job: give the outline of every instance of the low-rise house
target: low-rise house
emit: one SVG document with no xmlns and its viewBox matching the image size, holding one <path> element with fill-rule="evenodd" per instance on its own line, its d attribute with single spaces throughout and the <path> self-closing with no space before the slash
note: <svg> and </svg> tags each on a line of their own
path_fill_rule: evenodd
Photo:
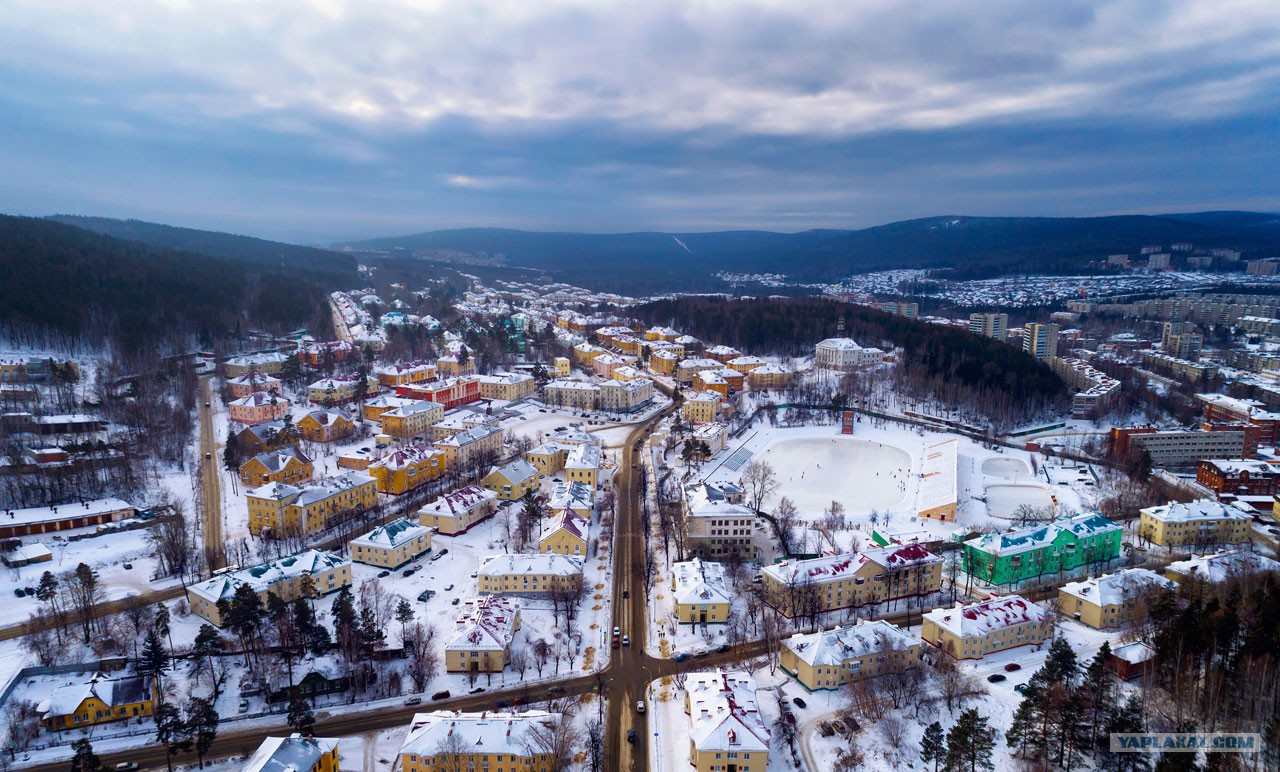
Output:
<svg viewBox="0 0 1280 772">
<path fill-rule="evenodd" d="M 500 596 L 483 596 L 466 602 L 457 622 L 455 630 L 445 648 L 446 672 L 463 673 L 482 673 L 501 672 L 505 667 L 516 632 L 520 629 L 520 604 L 516 599 Z"/>
<path fill-rule="evenodd" d="M 748 673 L 717 670 L 689 674 L 685 683 L 685 711 L 689 716 L 689 763 L 699 772 L 766 772 L 771 735 L 760 712 L 756 697 L 756 686 Z"/>
<path fill-rule="evenodd" d="M 289 411 L 289 401 L 283 397 L 263 392 L 255 392 L 240 399 L 234 400 L 228 404 L 229 419 L 234 422 L 249 425 L 266 423 L 282 419 Z"/>
<path fill-rule="evenodd" d="M 532 465 L 521 458 L 499 467 L 494 467 L 482 481 L 483 485 L 496 493 L 499 499 L 509 501 L 521 499 L 528 491 L 537 491 L 539 483 L 539 475 Z"/>
<path fill-rule="evenodd" d="M 562 720 L 561 715 L 540 710 L 526 710 L 518 713 L 487 712 L 469 713 L 442 711 L 415 714 L 399 755 L 400 769 L 404 772 L 476 772 L 483 770 L 510 772 L 546 772 L 554 767 L 555 752 L 538 739 L 549 737 Z"/>
<path fill-rule="evenodd" d="M 1058 606 L 1060 613 L 1096 629 L 1105 629 L 1119 627 L 1145 618 L 1158 594 L 1174 587 L 1173 582 L 1148 569 L 1133 568 L 1078 582 L 1068 583 L 1059 589 Z"/>
<path fill-rule="evenodd" d="M 567 593 L 575 590 L 581 586 L 583 574 L 583 558 L 550 552 L 530 554 L 525 553 L 493 555 L 482 558 L 477 574 L 478 592 L 483 595 L 514 595 L 545 596 L 557 592 Z"/>
<path fill-rule="evenodd" d="M 703 391 L 686 398 L 681 408 L 683 421 L 694 425 L 715 422 L 720 419 L 723 394 L 716 391 Z"/>
<path fill-rule="evenodd" d="M 335 376 L 324 378 L 310 384 L 307 389 L 308 401 L 316 405 L 334 406 L 349 403 L 367 396 L 377 395 L 378 381 L 373 377 L 368 377 L 363 380 L 357 375 L 353 375 Z"/>
<path fill-rule="evenodd" d="M 696 558 L 672 564 L 674 602 L 677 621 L 693 624 L 723 623 L 728 621 L 731 611 L 733 597 L 727 585 L 724 564 L 706 561 Z"/>
<path fill-rule="evenodd" d="M 305 737 L 299 734 L 294 734 L 288 737 L 267 737 L 241 768 L 241 772 L 339 772 L 338 738 Z"/>
<path fill-rule="evenodd" d="M 436 441 L 433 446 L 444 454 L 446 469 L 465 468 L 474 463 L 482 462 L 487 458 L 491 460 L 501 451 L 502 430 L 495 426 L 479 426 Z"/>
<path fill-rule="evenodd" d="M 437 366 L 434 362 L 420 361 L 383 366 L 376 370 L 376 376 L 380 385 L 392 388 L 403 385 L 420 383 L 435 380 L 437 376 Z"/>
<path fill-rule="evenodd" d="M 368 466 L 368 472 L 377 482 L 377 490 L 382 493 L 397 495 L 404 494 L 440 477 L 447 468 L 447 456 L 435 446 L 422 443 L 414 443 L 394 450 Z"/>
<path fill-rule="evenodd" d="M 230 603 L 241 586 L 246 585 L 256 593 L 265 606 L 271 593 L 287 602 L 303 596 L 304 590 L 308 585 L 320 596 L 351 585 L 351 562 L 331 553 L 315 550 L 309 551 L 244 569 L 223 573 L 187 588 L 187 599 L 192 612 L 220 628 L 223 624 L 221 603 Z"/>
<path fill-rule="evenodd" d="M 346 439 L 355 434 L 355 424 L 350 415 L 340 408 L 318 408 L 310 411 L 297 422 L 298 432 L 308 441 L 320 443 L 330 443 Z"/>
<path fill-rule="evenodd" d="M 653 401 L 654 391 L 653 381 L 639 376 L 629 380 L 610 379 L 599 386 L 598 405 L 601 410 L 624 413 L 630 413 L 643 409 Z"/>
<path fill-rule="evenodd" d="M 267 352 L 267 353 L 239 356 L 228 359 L 225 364 L 225 373 L 228 378 L 235 378 L 245 376 L 252 372 L 279 375 L 283 370 L 289 356 L 277 352 Z"/>
<path fill-rule="evenodd" d="M 394 394 L 386 393 L 365 401 L 361 407 L 361 414 L 366 421 L 381 424 L 381 418 L 383 414 L 403 406 L 412 404 L 419 401 Z M 443 414 L 443 408 L 440 409 L 441 417 Z"/>
<path fill-rule="evenodd" d="M 283 421 L 272 421 L 264 423 L 248 426 L 240 430 L 235 434 L 237 446 L 242 453 L 255 454 L 280 449 L 284 447 L 297 445 L 302 437 L 296 427 Z"/>
<path fill-rule="evenodd" d="M 567 510 L 563 510 L 550 518 L 539 539 L 538 553 L 555 553 L 564 555 L 587 556 L 589 544 L 589 520 L 583 520 Z"/>
<path fill-rule="evenodd" d="M 809 691 L 838 689 L 848 683 L 892 672 L 896 672 L 915 667 L 919 660 L 920 639 L 883 620 L 863 620 L 851 626 L 822 630 L 807 634 L 798 633 L 782 641 L 779 665 Z"/>
<path fill-rule="evenodd" d="M 669 376 L 674 374 L 681 358 L 679 354 L 672 350 L 662 349 L 651 350 L 648 360 L 648 366 L 650 370 L 656 373 Z"/>
<path fill-rule="evenodd" d="M 728 486 L 717 486 L 702 482 L 686 485 L 684 498 L 687 553 L 702 558 L 722 559 L 736 555 L 743 558 L 754 558 L 756 551 L 754 543 L 756 514 L 742 503 L 741 489 Z"/>
<path fill-rule="evenodd" d="M 1052 614 L 1045 608 L 1014 594 L 967 605 L 959 604 L 952 608 L 938 608 L 923 615 L 921 638 L 957 659 L 980 659 L 988 654 L 1025 645 L 1039 645 L 1052 637 L 1054 627 Z"/>
<path fill-rule="evenodd" d="M 103 525 L 134 517 L 138 514 L 137 508 L 121 499 L 108 498 L 44 507 L 34 507 L 22 509 L 6 509 L 0 516 L 0 539 L 42 534 Z"/>
<path fill-rule="evenodd" d="M 349 547 L 352 561 L 388 569 L 395 569 L 430 551 L 432 547 L 432 529 L 415 523 L 406 518 L 402 518 L 376 528 L 350 542 Z"/>
<path fill-rule="evenodd" d="M 270 375 L 263 373 L 251 372 L 242 376 L 231 378 L 227 378 L 225 382 L 228 393 L 233 400 L 245 397 L 255 392 L 264 392 L 282 396 L 282 381 Z"/>
<path fill-rule="evenodd" d="M 533 394 L 536 384 L 534 379 L 531 375 L 522 373 L 508 373 L 480 377 L 479 385 L 481 398 L 512 401 L 524 398 Z"/>
<path fill-rule="evenodd" d="M 113 678 L 103 673 L 96 673 L 86 681 L 67 684 L 56 689 L 36 708 L 47 731 L 59 731 L 153 715 L 156 690 L 152 677 L 138 674 Z"/>
<path fill-rule="evenodd" d="M 1266 572 L 1280 572 L 1280 562 L 1256 553 L 1242 550 L 1233 550 L 1198 556 L 1193 556 L 1189 559 L 1171 563 L 1166 569 L 1166 577 L 1178 583 L 1193 581 L 1200 581 L 1217 584 L 1232 578 Z"/>
<path fill-rule="evenodd" d="M 547 383 L 543 390 L 543 400 L 545 404 L 584 410 L 594 410 L 599 398 L 599 387 L 594 384 L 583 381 L 561 379 Z"/>
<path fill-rule="evenodd" d="M 598 486 L 600 481 L 601 449 L 599 445 L 589 444 L 582 444 L 572 448 L 567 455 L 564 469 L 566 481 L 570 483 L 580 483 L 594 489 Z"/>
<path fill-rule="evenodd" d="M 868 549 L 857 553 L 848 553 L 803 560 L 787 560 L 767 566 L 762 571 L 762 589 L 767 603 L 789 618 L 911 597 L 927 596 L 940 590 L 943 559 L 918 543 Z"/>
<path fill-rule="evenodd" d="M 1104 666 L 1118 677 L 1124 680 L 1129 680 L 1143 676 L 1150 672 L 1155 661 L 1156 653 L 1152 647 L 1140 640 L 1125 644 L 1113 648 Z"/>
<path fill-rule="evenodd" d="M 594 490 L 588 485 L 578 482 L 563 482 L 557 484 L 547 502 L 548 511 L 554 516 L 563 513 L 569 513 L 581 520 L 590 522 L 594 508 Z"/>
<path fill-rule="evenodd" d="M 433 427 L 444 419 L 445 410 L 443 405 L 427 400 L 410 400 L 398 406 L 378 413 L 382 433 L 402 439 L 407 439 L 424 435 L 432 431 Z"/>
<path fill-rule="evenodd" d="M 1140 510 L 1139 536 L 1151 543 L 1169 548 L 1179 548 L 1248 542 L 1251 537 L 1251 514 L 1243 505 L 1221 503 L 1210 498 L 1191 502 L 1173 502 Z"/>
<path fill-rule="evenodd" d="M 319 533 L 351 515 L 368 510 L 377 504 L 376 479 L 362 472 L 349 472 L 330 478 L 316 481 L 304 486 L 296 486 L 284 483 L 269 483 L 246 493 L 249 515 L 249 530 L 252 535 L 276 537 Z"/>
<path fill-rule="evenodd" d="M 728 428 L 724 423 L 705 423 L 697 426 L 691 434 L 693 440 L 704 445 L 707 459 L 725 449 L 728 438 Z"/>
<path fill-rule="evenodd" d="M 715 360 L 723 364 L 727 364 L 732 360 L 742 356 L 742 352 L 732 347 L 725 345 L 717 345 L 707 348 L 704 353 L 707 357 Z"/>
<path fill-rule="evenodd" d="M 1068 518 L 1062 518 L 1046 524 L 1012 530 L 1002 534 L 985 534 L 964 542 L 963 569 L 976 578 L 993 585 L 1012 584 L 1090 565 L 1105 565 L 1120 557 L 1122 526 L 1097 514 L 1087 513 Z"/>
<path fill-rule="evenodd" d="M 314 471 L 314 465 L 311 459 L 296 446 L 288 446 L 275 451 L 261 453 L 251 458 L 239 467 L 240 480 L 243 485 L 256 487 L 271 482 L 277 482 L 294 484 L 304 482 L 312 478 Z"/>
<path fill-rule="evenodd" d="M 497 496 L 493 491 L 474 485 L 470 485 L 446 495 L 426 505 L 419 510 L 419 523 L 424 526 L 438 529 L 441 534 L 454 535 L 465 532 L 475 525 L 491 516 L 497 508 Z"/>
<path fill-rule="evenodd" d="M 2 555 L 3 564 L 11 568 L 18 568 L 34 564 L 52 561 L 52 551 L 45 545 L 38 543 L 20 545 Z"/>
</svg>

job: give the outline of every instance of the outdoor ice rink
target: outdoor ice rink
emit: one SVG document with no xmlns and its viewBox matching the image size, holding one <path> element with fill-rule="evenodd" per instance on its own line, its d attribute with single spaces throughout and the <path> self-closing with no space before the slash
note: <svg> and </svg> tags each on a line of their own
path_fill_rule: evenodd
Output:
<svg viewBox="0 0 1280 772">
<path fill-rule="evenodd" d="M 912 457 L 899 448 L 870 441 L 841 436 L 828 437 L 784 439 L 770 445 L 762 457 L 774 468 L 780 482 L 778 497 L 785 496 L 792 500 L 801 514 L 809 518 L 819 515 L 834 499 L 844 503 L 848 514 L 860 514 L 874 510 L 885 510 L 901 502 L 913 488 L 910 480 Z M 906 491 L 900 486 L 907 482 Z"/>
</svg>

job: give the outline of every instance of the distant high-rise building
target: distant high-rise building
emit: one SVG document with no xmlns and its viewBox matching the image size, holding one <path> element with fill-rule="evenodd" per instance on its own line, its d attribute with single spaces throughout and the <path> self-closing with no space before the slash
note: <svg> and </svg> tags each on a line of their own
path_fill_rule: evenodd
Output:
<svg viewBox="0 0 1280 772">
<path fill-rule="evenodd" d="M 919 304 L 915 302 L 897 301 L 875 303 L 877 308 L 891 314 L 913 319 L 918 318 L 919 312 Z"/>
<path fill-rule="evenodd" d="M 1192 332 L 1189 324 L 1182 321 L 1163 322 L 1162 329 L 1161 349 L 1163 354 L 1190 361 L 1198 361 L 1201 353 L 1203 341 L 1202 335 Z"/>
<path fill-rule="evenodd" d="M 1150 255 L 1148 259 L 1148 269 L 1153 270 L 1161 270 L 1169 268 L 1170 264 L 1170 255 L 1167 253 L 1156 253 Z"/>
<path fill-rule="evenodd" d="M 1009 319 L 1007 313 L 974 313 L 969 316 L 969 330 L 972 334 L 1002 341 L 1007 340 Z"/>
<path fill-rule="evenodd" d="M 1056 357 L 1059 327 L 1055 324 L 1044 324 L 1031 322 L 1023 326 L 1023 350 L 1037 359 L 1048 359 Z"/>
<path fill-rule="evenodd" d="M 1268 276 L 1272 276 L 1277 275 L 1277 269 L 1280 268 L 1280 259 L 1273 258 L 1262 260 L 1252 260 L 1247 262 L 1247 274 L 1251 275 Z"/>
<path fill-rule="evenodd" d="M 1113 254 L 1108 256 L 1107 260 L 1107 264 L 1111 266 L 1127 267 L 1129 264 L 1129 258 L 1128 254 Z"/>
</svg>

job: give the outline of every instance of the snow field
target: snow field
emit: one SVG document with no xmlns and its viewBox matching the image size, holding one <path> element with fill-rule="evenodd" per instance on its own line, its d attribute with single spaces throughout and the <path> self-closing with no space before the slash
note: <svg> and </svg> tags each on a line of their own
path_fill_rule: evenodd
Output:
<svg viewBox="0 0 1280 772">
<path fill-rule="evenodd" d="M 834 500 L 841 501 L 852 515 L 895 507 L 905 499 L 912 466 L 912 457 L 900 448 L 881 443 L 839 436 L 828 438 L 783 439 L 769 446 L 761 458 L 773 467 L 781 483 L 779 495 L 789 497 L 803 515 L 817 516 Z"/>
<path fill-rule="evenodd" d="M 1049 492 L 1044 486 L 1037 484 L 1003 484 L 992 484 L 986 487 L 987 511 L 990 516 L 1000 518 L 1011 518 L 1019 507 L 1024 505 L 1040 508 L 1053 506 L 1053 501 Z"/>
</svg>

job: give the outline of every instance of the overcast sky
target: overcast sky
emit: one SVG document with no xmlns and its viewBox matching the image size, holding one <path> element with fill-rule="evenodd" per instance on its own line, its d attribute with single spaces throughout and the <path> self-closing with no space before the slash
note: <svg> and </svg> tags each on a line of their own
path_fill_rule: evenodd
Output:
<svg viewBox="0 0 1280 772">
<path fill-rule="evenodd" d="M 219 3 L 176 0 L 6 0 L 0 4 L 0 211 L 27 214 L 71 213 L 129 217 L 313 243 L 472 225 L 595 231 L 855 227 L 936 214 L 1083 215 L 1232 208 L 1280 211 L 1280 2 L 1152 0 L 1148 2 L 861 2 L 568 1 L 252 0 Z"/>
</svg>

